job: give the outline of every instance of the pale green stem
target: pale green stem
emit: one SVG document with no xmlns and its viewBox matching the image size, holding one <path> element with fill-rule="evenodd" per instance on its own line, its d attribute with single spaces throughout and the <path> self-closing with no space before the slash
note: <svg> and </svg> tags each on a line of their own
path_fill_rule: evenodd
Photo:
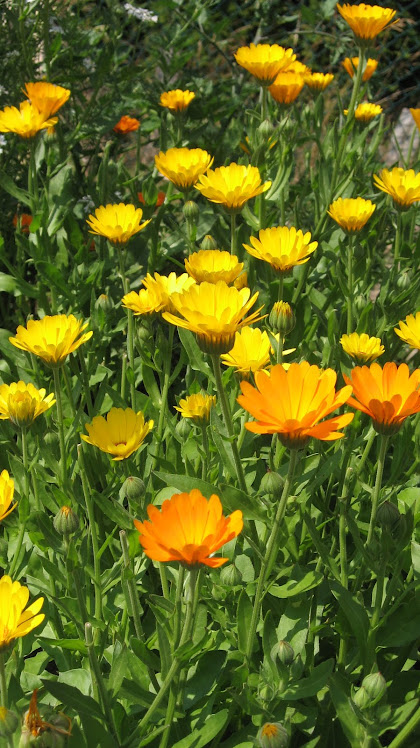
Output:
<svg viewBox="0 0 420 748">
<path fill-rule="evenodd" d="M 88 412 L 90 418 L 92 418 L 94 414 L 94 410 L 93 405 L 89 383 L 89 378 L 84 357 L 84 355 L 79 347 L 78 353 L 83 385 L 85 396 L 85 400 Z"/>
<path fill-rule="evenodd" d="M 135 382 L 134 359 L 134 327 L 133 314 L 132 310 L 127 309 L 127 318 L 128 322 L 127 331 L 127 345 L 128 363 L 131 370 L 130 383 L 131 406 L 134 411 L 135 409 Z M 124 294 L 125 295 L 129 293 L 129 283 L 125 273 L 125 265 L 123 252 L 118 245 L 117 250 L 120 273 L 122 279 Z"/>
<path fill-rule="evenodd" d="M 347 334 L 350 335 L 353 331 L 353 302 L 354 290 L 353 267 L 354 236 L 350 233 L 348 237 L 347 258 L 347 283 L 348 287 L 347 300 Z"/>
<path fill-rule="evenodd" d="M 228 434 L 232 439 L 231 446 L 237 474 L 239 484 L 241 489 L 245 492 L 247 492 L 247 488 L 242 465 L 239 453 L 228 400 L 226 396 L 225 390 L 223 385 L 219 354 L 210 354 L 212 362 L 218 394 Z"/>
<path fill-rule="evenodd" d="M 340 517 L 339 518 L 339 537 L 340 559 L 340 579 L 342 586 L 346 589 L 348 589 L 348 571 L 347 542 L 346 533 L 347 527 L 346 514 L 348 506 L 348 501 L 346 491 L 344 491 L 345 495 L 339 500 Z M 347 649 L 347 643 L 344 635 L 340 640 L 339 652 L 337 661 L 337 665 L 344 667 Z"/>
<path fill-rule="evenodd" d="M 73 398 L 73 393 L 71 381 L 68 372 L 67 367 L 65 362 L 61 368 L 63 374 L 68 398 L 71 408 L 73 416 L 77 415 L 76 414 L 76 409 Z M 79 351 L 80 354 L 80 348 Z"/>
<path fill-rule="evenodd" d="M 382 605 L 384 589 L 384 581 L 386 566 L 386 558 L 381 559 L 379 571 L 377 576 L 375 602 L 373 613 L 370 623 L 367 644 L 369 656 L 369 660 L 366 675 L 370 673 L 370 669 L 373 665 L 375 660 L 376 644 L 376 628 L 379 622 L 382 610 Z"/>
<path fill-rule="evenodd" d="M 96 687 L 101 699 L 104 715 L 109 728 L 119 746 L 118 735 L 112 711 L 110 698 L 104 682 L 95 650 L 92 626 L 90 623 L 85 623 L 85 642 L 87 647 L 92 680 Z"/>
<path fill-rule="evenodd" d="M 402 211 L 397 208 L 397 222 L 395 235 L 394 248 L 394 264 L 396 264 L 400 257 L 400 253 L 403 235 L 402 216 Z"/>
<path fill-rule="evenodd" d="M 166 416 L 168 408 L 167 403 L 170 380 L 173 342 L 175 329 L 175 326 L 171 324 L 169 327 L 168 344 L 169 353 L 164 358 L 164 375 L 161 393 L 161 404 L 156 435 L 156 444 L 157 442 L 156 452 L 150 470 L 151 474 L 155 468 L 160 452 Z"/>
<path fill-rule="evenodd" d="M 7 709 L 8 707 L 8 694 L 7 683 L 6 679 L 5 666 L 4 653 L 0 651 L 0 705 Z"/>
<path fill-rule="evenodd" d="M 27 429 L 22 427 L 21 434 L 22 458 L 24 470 L 24 495 L 21 499 L 21 505 L 24 511 L 20 511 L 19 521 L 20 527 L 16 546 L 9 572 L 10 577 L 12 578 L 17 568 L 18 568 L 27 521 L 29 514 L 29 496 L 30 492 L 29 485 L 29 463 L 27 445 Z"/>
<path fill-rule="evenodd" d="M 279 340 L 277 350 L 277 363 L 281 365 L 283 358 L 283 351 L 285 338 L 280 333 L 279 338 Z"/>
<path fill-rule="evenodd" d="M 237 253 L 236 229 L 236 213 L 232 212 L 231 215 L 231 255 L 236 255 Z"/>
<path fill-rule="evenodd" d="M 389 745 L 389 748 L 400 748 L 406 740 L 419 724 L 420 722 L 420 707 L 418 707 L 416 711 L 404 726 L 397 736 L 395 737 Z"/>
<path fill-rule="evenodd" d="M 267 88 L 266 86 L 262 86 L 261 99 L 261 114 L 262 121 L 263 123 L 266 118 L 267 120 Z"/>
<path fill-rule="evenodd" d="M 359 47 L 359 61 L 355 77 L 354 78 L 354 84 L 352 94 L 348 108 L 347 119 L 353 117 L 358 101 L 358 97 L 362 80 L 365 64 L 365 51 L 363 47 Z"/>
<path fill-rule="evenodd" d="M 389 435 L 381 435 L 381 436 L 379 453 L 377 467 L 376 477 L 374 489 L 372 496 L 372 504 L 370 521 L 367 539 L 366 543 L 366 547 L 369 547 L 372 539 L 375 526 L 376 516 L 378 506 L 378 502 L 382 483 L 382 479 L 386 453 L 389 439 Z"/>
<path fill-rule="evenodd" d="M 99 548 L 94 512 L 93 504 L 88 483 L 85 466 L 82 446 L 80 443 L 77 448 L 80 474 L 82 483 L 82 487 L 88 515 L 92 547 L 93 558 L 95 590 L 95 618 L 102 621 L 102 601 L 101 578 Z"/>
<path fill-rule="evenodd" d="M 209 462 L 209 444 L 207 432 L 207 426 L 204 422 L 201 427 L 203 445 L 204 457 L 202 461 L 202 465 L 201 476 L 202 480 L 207 480 L 207 474 Z"/>
<path fill-rule="evenodd" d="M 411 156 L 415 138 L 415 136 L 418 130 L 416 123 L 413 128 L 409 144 L 406 161 L 406 168 L 408 169 L 410 165 Z"/>
<path fill-rule="evenodd" d="M 55 392 L 57 411 L 57 415 L 60 449 L 60 463 L 62 487 L 64 491 L 67 484 L 67 456 L 65 442 L 63 409 L 62 400 L 62 394 L 60 378 L 60 371 L 57 367 L 53 367 L 53 372 Z"/>
</svg>

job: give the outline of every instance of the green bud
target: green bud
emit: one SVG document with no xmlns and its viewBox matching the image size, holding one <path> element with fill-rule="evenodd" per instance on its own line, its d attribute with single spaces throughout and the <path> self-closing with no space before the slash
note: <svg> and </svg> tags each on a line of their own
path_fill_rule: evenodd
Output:
<svg viewBox="0 0 420 748">
<path fill-rule="evenodd" d="M 371 701 L 366 691 L 362 685 L 358 690 L 353 697 L 353 701 L 359 709 L 363 710 L 369 707 Z"/>
<path fill-rule="evenodd" d="M 260 485 L 260 492 L 264 494 L 268 494 L 269 496 L 278 497 L 280 496 L 283 488 L 284 482 L 280 475 L 276 472 L 272 471 L 267 471 L 267 472 L 262 479 Z"/>
<path fill-rule="evenodd" d="M 296 322 L 294 312 L 288 303 L 282 301 L 278 301 L 274 305 L 270 313 L 269 320 L 269 325 L 275 333 L 279 333 L 283 338 L 287 335 L 294 329 Z"/>
<path fill-rule="evenodd" d="M 258 137 L 258 141 L 262 143 L 267 144 L 267 142 L 273 133 L 274 128 L 271 122 L 266 118 L 257 128 Z"/>
<path fill-rule="evenodd" d="M 152 338 L 151 333 L 149 327 L 142 324 L 140 324 L 137 328 L 137 338 L 138 340 L 141 345 L 147 344 L 151 339 Z"/>
<path fill-rule="evenodd" d="M 210 235 L 206 235 L 203 240 L 200 246 L 200 249 L 205 250 L 210 250 L 217 249 L 218 247 L 216 242 L 212 236 Z"/>
<path fill-rule="evenodd" d="M 234 563 L 226 565 L 221 569 L 220 578 L 221 583 L 230 587 L 238 586 L 242 581 L 242 576 L 240 572 L 237 568 Z"/>
<path fill-rule="evenodd" d="M 119 493 L 120 499 L 127 498 L 129 501 L 134 500 L 132 501 L 140 500 L 144 496 L 145 490 L 145 485 L 142 479 L 134 476 L 129 476 L 125 481 L 122 486 Z"/>
<path fill-rule="evenodd" d="M 183 214 L 187 221 L 195 222 L 198 218 L 199 214 L 199 208 L 197 204 L 192 200 L 188 200 L 184 205 L 183 210 Z"/>
<path fill-rule="evenodd" d="M 380 672 L 376 672 L 369 675 L 364 678 L 362 682 L 362 686 L 365 690 L 369 696 L 370 700 L 376 702 L 380 700 L 384 694 L 386 690 L 386 682 L 384 678 Z"/>
<path fill-rule="evenodd" d="M 191 424 L 189 423 L 190 419 L 186 418 L 181 418 L 176 425 L 175 429 L 178 436 L 183 440 L 187 438 L 190 433 L 191 429 Z"/>
<path fill-rule="evenodd" d="M 63 506 L 54 517 L 53 524 L 56 531 L 65 536 L 71 535 L 79 529 L 79 519 L 75 512 L 69 506 Z"/>
<path fill-rule="evenodd" d="M 401 290 L 407 290 L 412 284 L 412 279 L 411 274 L 409 270 L 402 270 L 399 275 L 397 279 L 397 287 Z"/>
<path fill-rule="evenodd" d="M 396 526 L 399 521 L 401 516 L 399 511 L 397 507 L 389 501 L 385 501 L 379 506 L 377 513 L 377 521 L 382 528 L 392 529 Z"/>
<path fill-rule="evenodd" d="M 12 736 L 16 729 L 18 725 L 18 718 L 13 712 L 9 710 L 4 707 L 0 707 L 0 737 L 5 738 Z"/>
<path fill-rule="evenodd" d="M 272 648 L 270 655 L 274 662 L 277 658 L 284 665 L 290 665 L 293 661 L 295 656 L 294 651 L 292 647 L 287 641 L 281 640 Z"/>
<path fill-rule="evenodd" d="M 112 310 L 113 306 L 114 306 L 112 300 L 108 295 L 103 293 L 98 298 L 95 303 L 95 308 L 103 310 L 104 312 L 108 312 Z"/>
<path fill-rule="evenodd" d="M 275 722 L 277 723 L 265 723 L 260 729 L 257 735 L 257 743 L 260 748 L 287 748 L 289 741 L 289 736 L 286 730 L 281 723 Z"/>
</svg>

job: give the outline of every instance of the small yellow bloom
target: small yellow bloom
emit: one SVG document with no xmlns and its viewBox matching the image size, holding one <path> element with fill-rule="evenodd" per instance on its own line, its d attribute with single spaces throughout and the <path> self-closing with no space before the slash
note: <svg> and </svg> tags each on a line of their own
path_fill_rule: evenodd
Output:
<svg viewBox="0 0 420 748">
<path fill-rule="evenodd" d="M 132 310 L 136 316 L 144 314 L 151 314 L 163 311 L 176 311 L 171 303 L 170 298 L 171 294 L 175 292 L 179 293 L 195 284 L 194 279 L 189 277 L 186 272 L 177 277 L 175 271 L 166 276 L 162 276 L 155 272 L 154 277 L 149 274 L 143 279 L 143 285 L 146 287 L 138 292 L 133 291 L 123 297 L 122 304 L 124 307 Z"/>
<path fill-rule="evenodd" d="M 248 200 L 268 190 L 271 185 L 271 180 L 261 184 L 261 176 L 257 167 L 241 165 L 232 163 L 227 166 L 220 167 L 213 170 L 209 169 L 207 174 L 201 176 L 196 187 L 204 196 L 212 202 L 222 205 L 232 212 L 239 212 Z"/>
<path fill-rule="evenodd" d="M 397 335 L 413 349 L 420 349 L 420 310 L 415 315 L 411 314 L 406 317 L 405 321 L 399 321 L 399 328 L 393 328 Z"/>
<path fill-rule="evenodd" d="M 304 76 L 304 81 L 312 90 L 321 91 L 325 89 L 334 80 L 334 75 L 330 73 L 326 74 L 320 73 L 313 73 Z"/>
<path fill-rule="evenodd" d="M 372 215 L 376 207 L 371 201 L 360 197 L 356 198 L 339 198 L 330 205 L 327 212 L 336 223 L 344 230 L 350 232 L 360 231 L 365 225 Z"/>
<path fill-rule="evenodd" d="M 180 189 L 187 189 L 196 183 L 198 179 L 212 165 L 214 158 L 206 151 L 199 148 L 192 149 L 186 148 L 170 148 L 168 151 L 159 153 L 155 158 L 155 165 L 159 172 L 166 177 Z"/>
<path fill-rule="evenodd" d="M 340 339 L 340 343 L 344 351 L 355 360 L 360 365 L 370 363 L 383 354 L 385 350 L 384 346 L 381 343 L 381 339 L 376 337 L 370 337 L 365 333 L 359 334 L 355 332 L 349 335 L 345 334 Z"/>
<path fill-rule="evenodd" d="M 55 404 L 54 393 L 50 394 L 46 397 L 46 389 L 37 390 L 32 383 L 27 384 L 22 381 L 8 385 L 4 384 L 0 385 L 0 420 L 8 419 L 13 423 L 21 428 L 25 428 L 31 425 L 36 418 L 50 408 Z"/>
<path fill-rule="evenodd" d="M 0 521 L 1 521 L 10 514 L 17 505 L 17 502 L 11 506 L 13 500 L 14 490 L 14 482 L 7 470 L 3 470 L 0 475 Z"/>
<path fill-rule="evenodd" d="M 161 311 L 164 305 L 160 291 L 155 288 L 143 288 L 138 292 L 132 291 L 125 295 L 122 300 L 122 307 L 132 310 L 135 316 L 144 315 L 151 315 Z"/>
<path fill-rule="evenodd" d="M 274 270 L 282 274 L 289 272 L 293 267 L 306 263 L 309 259 L 310 254 L 317 248 L 318 242 L 311 242 L 311 235 L 309 232 L 305 233 L 293 227 L 290 228 L 283 226 L 264 229 L 259 232 L 259 238 L 250 237 L 251 246 L 244 244 L 243 246 L 253 256 L 270 264 Z"/>
<path fill-rule="evenodd" d="M 175 112 L 181 112 L 187 109 L 188 106 L 195 97 L 195 93 L 188 90 L 175 89 L 162 93 L 160 97 L 160 105 Z"/>
<path fill-rule="evenodd" d="M 268 86 L 272 84 L 278 73 L 288 68 L 291 62 L 295 60 L 296 56 L 290 48 L 286 49 L 276 44 L 271 45 L 267 44 L 251 44 L 247 46 L 240 47 L 234 55 L 237 63 L 249 72 L 264 86 Z"/>
<path fill-rule="evenodd" d="M 294 102 L 302 90 L 304 85 L 304 80 L 303 76 L 297 73 L 292 73 L 287 71 L 278 75 L 273 83 L 269 88 L 270 93 L 275 100 L 276 101 L 281 104 L 289 105 Z"/>
<path fill-rule="evenodd" d="M 179 406 L 175 406 L 175 409 L 179 411 L 184 418 L 189 418 L 200 425 L 204 425 L 209 422 L 211 408 L 215 406 L 216 402 L 216 396 L 199 393 L 187 396 L 186 398 L 179 401 Z"/>
<path fill-rule="evenodd" d="M 42 113 L 47 117 L 51 117 L 66 103 L 70 96 L 70 90 L 58 85 L 42 81 L 40 82 L 30 82 L 25 84 L 24 93 L 33 105 Z"/>
<path fill-rule="evenodd" d="M 384 169 L 380 172 L 379 176 L 373 175 L 375 185 L 381 190 L 389 194 L 397 205 L 402 209 L 407 209 L 414 203 L 420 201 L 420 173 L 416 173 L 411 169 L 407 171 L 399 167 L 394 167 L 391 171 Z"/>
<path fill-rule="evenodd" d="M 230 252 L 215 249 L 213 250 L 200 250 L 192 254 L 184 261 L 187 272 L 198 284 L 205 281 L 215 283 L 221 280 L 229 285 L 235 282 L 243 271 L 244 263 L 240 263 L 236 255 L 231 255 Z"/>
<path fill-rule="evenodd" d="M 420 132 L 420 109 L 418 109 L 410 108 L 410 112 L 413 118 L 416 125 Z"/>
<path fill-rule="evenodd" d="M 359 57 L 354 57 L 352 58 L 346 57 L 344 61 L 341 63 L 343 67 L 352 79 L 356 70 L 357 71 L 359 63 Z M 376 70 L 378 65 L 378 61 L 369 57 L 366 62 L 364 71 L 361 80 L 365 82 L 370 79 Z"/>
<path fill-rule="evenodd" d="M 103 452 L 114 455 L 113 460 L 120 461 L 127 458 L 138 449 L 153 426 L 153 419 L 145 423 L 143 412 L 136 412 L 130 408 L 123 409 L 112 407 L 105 420 L 104 416 L 95 416 L 90 424 L 85 424 L 89 435 L 81 434 L 81 438 L 86 442 L 97 447 Z"/>
<path fill-rule="evenodd" d="M 105 237 L 113 244 L 118 245 L 125 244 L 137 233 L 141 231 L 147 226 L 151 219 L 141 222 L 143 211 L 132 204 L 121 204 L 107 204 L 96 209 L 94 215 L 89 215 L 89 219 L 86 221 L 90 227 L 90 233 Z"/>
<path fill-rule="evenodd" d="M 221 361 L 227 366 L 235 367 L 236 372 L 246 378 L 252 373 L 264 369 L 270 364 L 270 354 L 273 354 L 273 348 L 268 333 L 257 328 L 253 328 L 246 326 L 236 333 L 235 338 L 234 345 L 230 352 L 221 356 Z M 296 349 L 291 349 L 283 351 L 283 355 L 293 352 Z M 274 336 L 278 342 L 279 335 Z"/>
<path fill-rule="evenodd" d="M 312 70 L 308 66 L 296 59 L 296 60 L 291 63 L 288 67 L 286 71 L 288 73 L 292 73 L 300 75 L 307 75 L 312 73 Z"/>
<path fill-rule="evenodd" d="M 23 586 L 18 582 L 13 582 L 9 576 L 3 576 L 0 580 L 0 653 L 14 643 L 15 639 L 22 637 L 29 633 L 44 620 L 45 615 L 39 613 L 42 606 L 44 598 L 39 598 L 27 608 L 26 607 L 29 597 L 29 591 L 27 587 Z"/>
<path fill-rule="evenodd" d="M 34 354 L 38 356 L 51 366 L 61 366 L 68 355 L 76 350 L 94 335 L 92 331 L 81 334 L 88 324 L 76 319 L 73 314 L 68 316 L 64 315 L 46 316 L 40 320 L 29 320 L 26 328 L 19 326 L 15 338 L 11 337 L 9 341 L 16 347 Z"/>
<path fill-rule="evenodd" d="M 359 42 L 373 39 L 389 25 L 393 25 L 392 20 L 396 13 L 396 10 L 385 8 L 375 5 L 372 6 L 362 3 L 356 6 L 348 4 L 341 6 L 337 3 L 337 9 L 340 14 L 348 24 L 354 33 L 356 38 Z"/>
<path fill-rule="evenodd" d="M 381 114 L 384 111 L 380 105 L 374 104 L 367 102 L 362 102 L 356 107 L 354 115 L 356 120 L 366 123 L 371 121 L 375 117 Z M 344 115 L 348 115 L 348 111 L 346 108 L 344 111 Z"/>
<path fill-rule="evenodd" d="M 58 121 L 58 117 L 49 118 L 28 101 L 24 100 L 20 105 L 19 109 L 13 106 L 7 107 L 0 112 L 0 132 L 10 132 L 18 134 L 21 138 L 30 138 L 34 136 L 41 130 L 53 127 Z"/>
</svg>

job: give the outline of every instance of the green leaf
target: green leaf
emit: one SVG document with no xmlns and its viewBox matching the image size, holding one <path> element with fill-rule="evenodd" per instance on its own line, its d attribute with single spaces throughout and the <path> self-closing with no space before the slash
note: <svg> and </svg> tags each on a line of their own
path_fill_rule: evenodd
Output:
<svg viewBox="0 0 420 748">
<path fill-rule="evenodd" d="M 157 410 L 160 410 L 162 406 L 162 400 L 160 391 L 155 378 L 154 374 L 152 370 L 149 366 L 143 364 L 142 369 L 142 377 L 144 386 L 150 398 L 152 403 Z"/>
<path fill-rule="evenodd" d="M 280 598 L 286 598 L 293 597 L 306 592 L 318 586 L 323 581 L 324 577 L 322 573 L 315 570 L 311 570 L 303 574 L 299 567 L 295 567 L 292 571 L 292 575 L 284 585 L 272 585 L 267 592 L 275 597 Z"/>
<path fill-rule="evenodd" d="M 198 488 L 206 498 L 208 498 L 217 491 L 217 486 L 191 476 L 170 474 L 162 471 L 155 471 L 155 475 L 163 481 L 169 486 L 177 489 L 182 492 L 189 492 L 195 488 Z"/>
<path fill-rule="evenodd" d="M 95 491 L 92 491 L 92 495 L 95 502 L 98 506 L 103 514 L 113 521 L 116 525 L 122 529 L 129 530 L 133 530 L 133 521 L 127 511 L 117 502 L 110 498 L 105 498 L 100 494 Z"/>
<path fill-rule="evenodd" d="M 314 668 L 310 676 L 298 681 L 288 688 L 281 694 L 281 698 L 287 700 L 298 700 L 312 697 L 316 695 L 321 689 L 325 687 L 333 671 L 336 662 L 332 658 L 325 661 L 318 666 Z"/>
<path fill-rule="evenodd" d="M 83 693 L 76 687 L 60 682 L 41 679 L 45 689 L 64 706 L 73 708 L 77 714 L 83 714 L 89 716 L 95 716 L 103 722 L 104 716 L 98 703 L 91 697 L 85 693 Z"/>
<path fill-rule="evenodd" d="M 350 626 L 357 641 L 364 666 L 366 666 L 368 653 L 367 650 L 367 643 L 369 628 L 369 620 L 365 609 L 352 596 L 347 590 L 335 581 L 330 581 L 330 587 L 333 594 L 337 600 Z"/>
<path fill-rule="evenodd" d="M 204 696 L 208 695 L 217 684 L 228 653 L 217 649 L 216 651 L 206 652 L 200 659 L 195 673 L 186 683 L 184 689 L 184 698 L 183 705 L 185 710 L 191 709 L 192 706 Z"/>
<path fill-rule="evenodd" d="M 240 489 L 230 485 L 222 483 L 220 486 L 222 503 L 225 509 L 230 512 L 240 509 L 243 513 L 244 518 L 247 519 L 266 521 L 266 512 L 264 507 L 257 497 L 251 498 Z"/>
<path fill-rule="evenodd" d="M 28 192 L 18 187 L 8 175 L 4 172 L 0 170 L 0 186 L 9 194 L 14 197 L 20 202 L 25 205 L 30 206 L 31 204 L 31 198 Z"/>
<path fill-rule="evenodd" d="M 145 643 L 134 637 L 130 638 L 130 645 L 132 649 L 135 654 L 143 663 L 156 672 L 160 672 L 160 661 L 158 657 L 149 649 Z"/>
<path fill-rule="evenodd" d="M 238 647 L 241 652 L 245 654 L 247 650 L 248 638 L 253 609 L 251 601 L 245 591 L 243 589 L 239 598 L 237 610 L 238 640 Z"/>
<path fill-rule="evenodd" d="M 213 407 L 210 416 L 210 429 L 212 437 L 228 476 L 235 479 L 237 475 L 235 463 L 231 444 L 224 425 Z"/>
<path fill-rule="evenodd" d="M 17 295 L 23 295 L 32 298 L 39 298 L 39 290 L 25 281 L 2 272 L 0 272 L 0 291 Z"/>
<path fill-rule="evenodd" d="M 203 353 L 198 346 L 193 334 L 189 331 L 179 327 L 178 330 L 179 337 L 188 357 L 189 364 L 193 370 L 201 371 L 205 376 L 205 377 L 215 384 L 214 374 L 206 362 Z"/>
<path fill-rule="evenodd" d="M 205 723 L 202 727 L 194 729 L 191 733 L 177 743 L 172 745 L 172 748 L 205 748 L 225 727 L 229 719 L 229 713 L 227 709 L 221 711 L 208 717 Z"/>
<path fill-rule="evenodd" d="M 70 651 L 78 652 L 84 656 L 88 657 L 88 651 L 86 645 L 83 640 L 79 639 L 54 639 L 47 637 L 38 636 L 37 638 L 40 643 L 50 646 L 57 646 L 61 648 L 66 649 Z"/>
<path fill-rule="evenodd" d="M 360 748 L 364 743 L 365 731 L 357 716 L 354 705 L 350 698 L 346 693 L 347 685 L 345 678 L 339 673 L 335 673 L 330 677 L 329 684 L 329 692 L 344 733 L 349 741 L 352 748 Z"/>
</svg>

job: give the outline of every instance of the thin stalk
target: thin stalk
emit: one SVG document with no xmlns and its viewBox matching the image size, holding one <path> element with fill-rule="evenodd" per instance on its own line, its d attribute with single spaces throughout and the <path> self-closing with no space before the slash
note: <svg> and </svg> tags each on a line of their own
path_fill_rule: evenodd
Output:
<svg viewBox="0 0 420 748">
<path fill-rule="evenodd" d="M 5 666 L 4 653 L 0 651 L 0 705 L 7 709 L 8 707 L 8 694 L 7 683 L 6 679 Z"/>
<path fill-rule="evenodd" d="M 164 358 L 164 372 L 163 383 L 161 393 L 161 406 L 159 416 L 157 429 L 155 437 L 156 443 L 156 451 L 150 470 L 151 475 L 156 466 L 160 451 L 166 416 L 168 408 L 167 403 L 170 381 L 173 342 L 175 329 L 174 325 L 169 325 L 168 345 L 169 353 Z"/>
<path fill-rule="evenodd" d="M 85 395 L 85 400 L 88 412 L 90 418 L 92 418 L 94 414 L 94 410 L 93 405 L 89 383 L 89 378 L 84 357 L 84 355 L 79 347 L 78 353 L 81 372 L 83 387 Z"/>
<path fill-rule="evenodd" d="M 415 124 L 413 128 L 409 144 L 406 160 L 406 168 L 408 169 L 409 167 L 412 153 L 415 137 L 417 130 L 417 125 Z"/>
<path fill-rule="evenodd" d="M 90 531 L 92 547 L 94 571 L 95 593 L 95 618 L 102 621 L 102 601 L 101 578 L 99 548 L 94 512 L 93 504 L 88 483 L 83 453 L 82 445 L 80 443 L 77 448 L 78 454 L 79 467 L 82 485 L 88 516 Z"/>
<path fill-rule="evenodd" d="M 358 101 L 358 97 L 362 80 L 364 70 L 365 66 L 365 50 L 363 47 L 359 47 L 359 61 L 356 73 L 354 77 L 354 84 L 352 93 L 350 101 L 348 108 L 347 119 L 353 117 Z"/>
<path fill-rule="evenodd" d="M 347 334 L 350 335 L 353 330 L 353 304 L 354 290 L 353 267 L 354 236 L 350 233 L 348 237 L 347 258 L 347 284 L 348 288 L 347 297 Z"/>
<path fill-rule="evenodd" d="M 231 255 L 236 255 L 237 253 L 236 229 L 236 213 L 232 212 L 231 215 Z"/>
<path fill-rule="evenodd" d="M 204 457 L 202 461 L 202 465 L 201 476 L 202 480 L 207 480 L 207 476 L 209 461 L 209 444 L 207 432 L 207 426 L 204 422 L 201 427 L 203 445 Z"/>
<path fill-rule="evenodd" d="M 394 247 L 394 265 L 399 261 L 402 242 L 403 236 L 402 213 L 402 211 L 398 209 L 397 212 L 397 220 L 395 236 Z M 399 262 L 398 265 L 399 268 Z"/>
<path fill-rule="evenodd" d="M 92 626 L 90 623 L 85 623 L 85 642 L 87 647 L 92 680 L 94 685 L 95 684 L 101 700 L 105 718 L 118 746 L 120 744 L 111 705 L 109 695 L 104 682 L 95 650 L 94 645 L 94 640 Z"/>
<path fill-rule="evenodd" d="M 67 456 L 65 442 L 63 409 L 62 400 L 62 394 L 60 378 L 60 371 L 57 367 L 53 367 L 53 372 L 57 411 L 57 415 L 60 449 L 60 463 L 62 487 L 64 491 L 67 484 Z"/>
<path fill-rule="evenodd" d="M 64 363 L 62 367 L 63 376 L 64 376 L 65 385 L 67 392 L 68 399 L 70 404 L 73 416 L 77 415 L 76 414 L 76 409 L 73 398 L 73 390 L 66 363 Z M 79 354 L 80 356 L 80 349 Z"/>
<path fill-rule="evenodd" d="M 279 340 L 277 350 L 277 363 L 281 365 L 283 358 L 283 351 L 285 339 L 280 333 L 279 338 Z"/>
<path fill-rule="evenodd" d="M 376 629 L 381 615 L 384 589 L 384 582 L 386 566 L 386 557 L 381 560 L 379 571 L 377 577 L 376 588 L 375 603 L 368 634 L 367 645 L 369 662 L 366 675 L 370 672 L 370 668 L 374 664 L 376 648 Z"/>
<path fill-rule="evenodd" d="M 382 483 L 382 479 L 386 453 L 389 439 L 389 436 L 381 434 L 381 437 L 377 468 L 374 490 L 372 496 L 372 506 L 368 534 L 366 543 L 366 547 L 370 546 L 374 531 L 379 497 Z"/>
<path fill-rule="evenodd" d="M 214 372 L 218 394 L 221 405 L 226 427 L 229 435 L 232 439 L 231 446 L 237 474 L 239 484 L 241 489 L 246 493 L 247 489 L 245 478 L 237 444 L 231 413 L 225 390 L 223 385 L 222 376 L 220 365 L 220 358 L 218 354 L 210 354 Z"/>
<path fill-rule="evenodd" d="M 348 507 L 348 499 L 346 494 L 339 501 L 340 516 L 339 519 L 339 537 L 340 559 L 340 577 L 341 585 L 346 589 L 348 589 L 348 569 L 347 546 L 347 537 L 346 539 L 347 524 L 346 515 Z M 339 652 L 337 662 L 338 667 L 344 667 L 347 649 L 347 642 L 345 636 L 340 638 Z"/>
<path fill-rule="evenodd" d="M 180 633 L 182 601 L 182 596 L 184 581 L 185 568 L 180 565 L 177 583 L 175 606 L 175 615 L 173 636 L 172 649 L 173 655 L 178 647 Z M 167 728 L 162 735 L 159 748 L 167 748 L 168 743 L 170 736 L 170 731 L 176 706 L 179 687 L 179 676 L 175 677 L 171 687 L 165 718 L 165 724 Z"/>
<path fill-rule="evenodd" d="M 262 86 L 261 101 L 261 113 L 262 123 L 266 118 L 267 120 L 267 90 L 266 86 Z"/>
<path fill-rule="evenodd" d="M 24 470 L 24 495 L 21 499 L 19 509 L 19 521 L 20 527 L 17 542 L 9 572 L 10 577 L 12 577 L 18 567 L 20 558 L 23 541 L 26 528 L 26 524 L 29 514 L 29 497 L 30 493 L 29 484 L 29 464 L 27 444 L 27 429 L 22 427 L 21 434 L 22 458 Z"/>
<path fill-rule="evenodd" d="M 389 745 L 389 748 L 400 748 L 406 740 L 415 729 L 420 722 L 420 708 L 419 706 L 415 712 L 405 725 L 400 732 Z"/>
<path fill-rule="evenodd" d="M 132 310 L 127 309 L 127 318 L 128 322 L 127 331 L 127 345 L 128 363 L 131 370 L 130 383 L 130 388 L 131 406 L 135 411 L 135 382 L 134 359 L 134 322 Z M 125 273 L 125 265 L 123 252 L 119 246 L 117 248 L 120 274 L 122 279 L 124 293 L 125 295 L 129 293 L 129 283 Z"/>
</svg>

